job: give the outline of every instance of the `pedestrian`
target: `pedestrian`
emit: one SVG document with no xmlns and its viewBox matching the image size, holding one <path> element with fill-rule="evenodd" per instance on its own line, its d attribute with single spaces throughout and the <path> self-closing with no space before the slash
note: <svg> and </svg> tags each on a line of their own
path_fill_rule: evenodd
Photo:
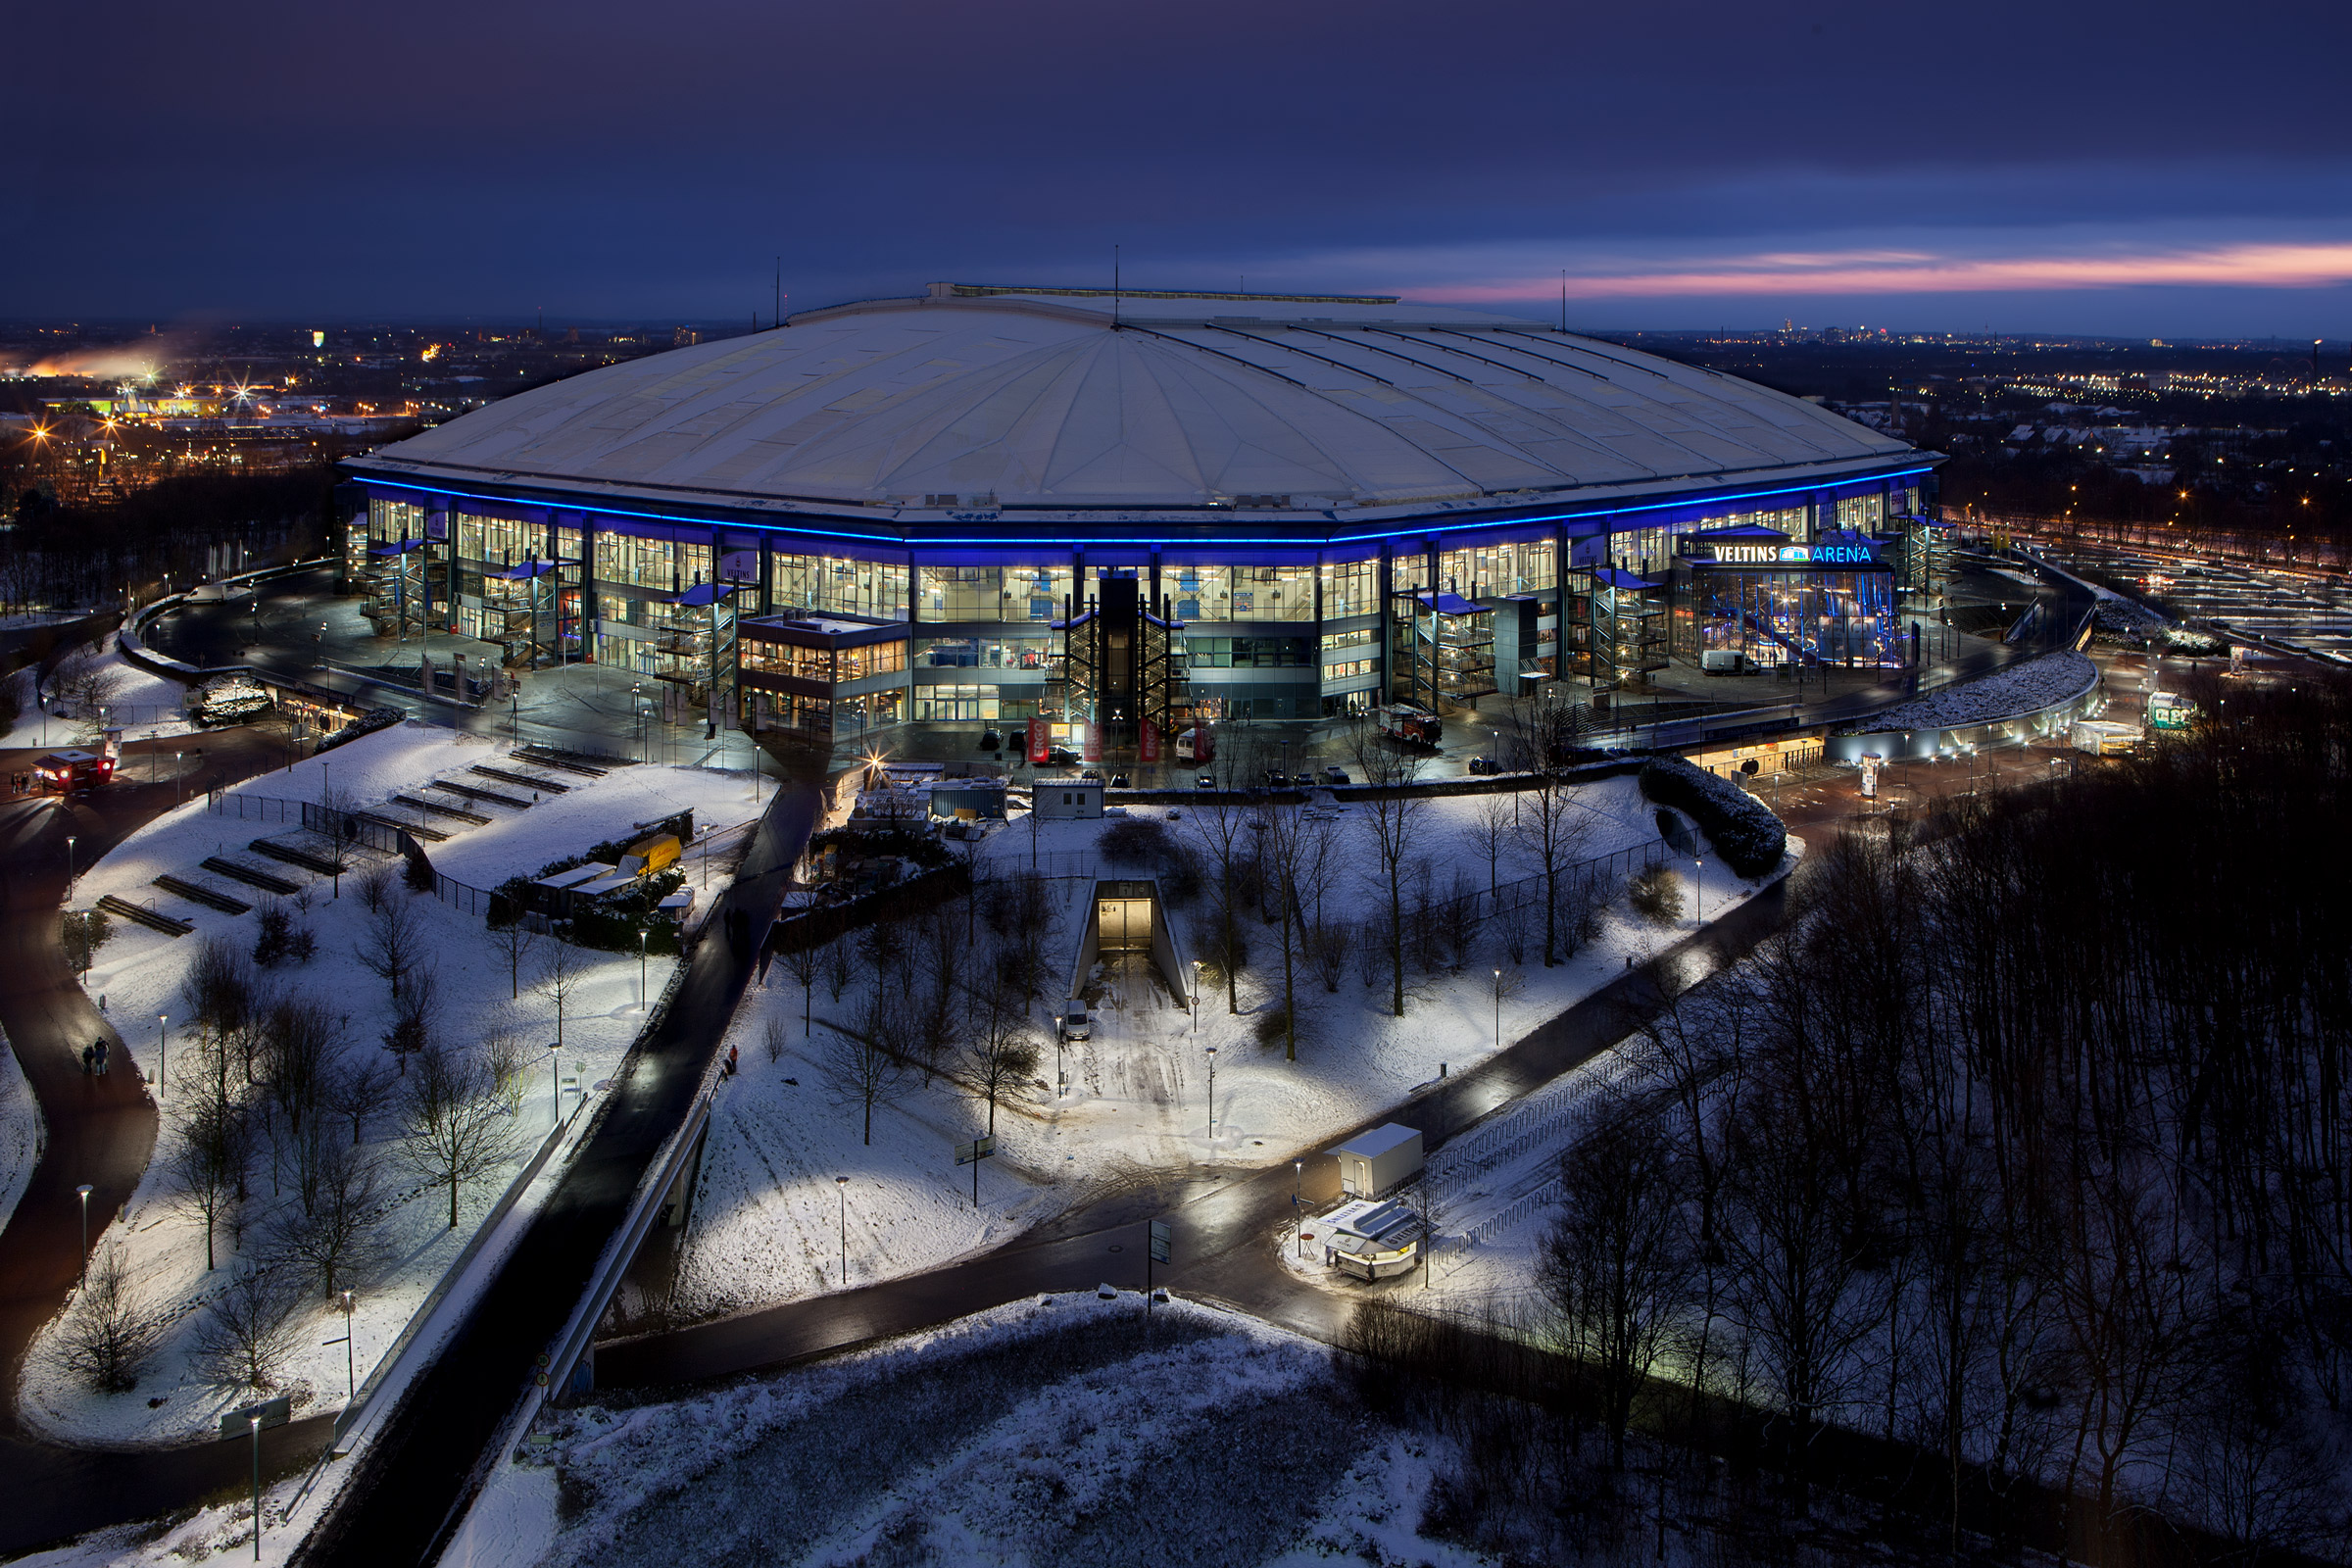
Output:
<svg viewBox="0 0 2352 1568">
<path fill-rule="evenodd" d="M 81 1054 L 82 1069 L 86 1077 L 94 1072 L 94 1047 L 85 1047 Z"/>
<path fill-rule="evenodd" d="M 726 1060 L 726 1071 L 728 1076 L 734 1076 L 738 1069 L 739 1051 L 737 1046 L 731 1044 Z"/>
<path fill-rule="evenodd" d="M 96 1074 L 100 1076 L 106 1075 L 108 1068 L 109 1046 L 102 1037 L 94 1045 Z"/>
</svg>

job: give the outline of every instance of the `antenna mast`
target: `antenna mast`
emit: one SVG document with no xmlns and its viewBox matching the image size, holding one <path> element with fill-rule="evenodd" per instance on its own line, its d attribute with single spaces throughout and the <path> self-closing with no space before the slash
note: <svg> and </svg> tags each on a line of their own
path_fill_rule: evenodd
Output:
<svg viewBox="0 0 2352 1568">
<path fill-rule="evenodd" d="M 1114 243 L 1114 285 L 1113 289 L 1114 309 L 1114 330 L 1118 328 L 1120 321 L 1120 246 Z"/>
</svg>

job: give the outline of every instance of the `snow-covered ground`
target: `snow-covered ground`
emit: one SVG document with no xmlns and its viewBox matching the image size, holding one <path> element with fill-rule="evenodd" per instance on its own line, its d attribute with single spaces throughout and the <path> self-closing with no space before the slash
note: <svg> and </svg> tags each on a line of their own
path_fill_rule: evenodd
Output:
<svg viewBox="0 0 2352 1568">
<path fill-rule="evenodd" d="M 33 701 L 34 666 L 28 666 L 9 676 L 19 700 L 20 716 L 0 742 L 14 746 L 77 744 L 95 737 L 99 715 L 86 696 L 101 693 L 106 726 L 122 729 L 125 742 L 191 733 L 182 701 L 187 687 L 130 664 L 120 653 L 114 636 L 109 636 L 77 697 L 73 691 L 52 697 L 46 711 Z"/>
<path fill-rule="evenodd" d="M 2088 689 L 2098 678 L 2097 666 L 2083 654 L 2065 649 L 2017 664 L 1984 678 L 1949 687 L 1917 701 L 1872 714 L 1866 721 L 1873 732 L 1948 728 L 1985 723 L 2034 711 L 2061 703 Z"/>
<path fill-rule="evenodd" d="M 300 834 L 284 821 L 245 819 L 197 798 L 146 826 L 79 877 L 77 908 L 113 893 L 192 921 L 196 931 L 176 939 L 119 918 L 83 983 L 152 1071 L 161 1014 L 173 1019 L 163 1131 L 148 1172 L 111 1234 L 128 1244 L 141 1298 L 171 1320 L 160 1354 L 130 1394 L 92 1395 L 57 1363 L 58 1324 L 52 1324 L 27 1359 L 20 1391 L 29 1423 L 85 1442 L 173 1441 L 210 1431 L 219 1413 L 251 1395 L 205 1386 L 189 1359 L 206 1301 L 268 1244 L 274 1222 L 295 1203 L 293 1176 L 261 1137 L 245 1213 L 218 1229 L 219 1268 L 206 1272 L 203 1222 L 174 1200 L 170 1169 L 181 1140 L 175 1110 L 195 1102 L 182 984 L 207 935 L 219 933 L 250 952 L 259 916 L 220 912 L 151 885 L 165 872 L 261 906 L 262 891 L 198 869 L 208 855 L 242 859 L 304 885 L 285 906 L 316 937 L 316 957 L 254 971 L 264 994 L 321 999 L 338 1019 L 338 1069 L 387 1057 L 379 1042 L 391 1022 L 388 988 L 357 956 L 370 925 L 354 871 L 345 873 L 339 900 L 324 877 L 251 854 L 248 840 Z M 436 1035 L 453 1053 L 477 1054 L 500 1033 L 521 1046 L 521 1070 L 513 1090 L 513 1157 L 463 1188 L 458 1228 L 448 1228 L 446 1189 L 427 1190 L 398 1159 L 398 1101 L 365 1121 L 365 1146 L 383 1171 L 377 1234 L 387 1262 L 357 1279 L 356 1335 L 361 1378 L 395 1339 L 552 1124 L 556 1072 L 546 1046 L 556 1035 L 553 1002 L 534 987 L 555 945 L 542 937 L 522 962 L 518 988 L 479 918 L 395 885 L 392 895 L 417 919 L 440 1005 Z M 477 873 L 499 879 L 627 832 L 633 821 L 691 803 L 720 820 L 752 813 L 748 775 L 651 766 L 622 768 L 596 782 L 575 776 L 560 807 L 527 808 L 485 838 Z M 248 782 L 231 795 L 317 801 L 330 765 L 335 789 L 359 806 L 493 757 L 488 740 L 411 722 Z M 564 1011 L 561 1074 L 587 1092 L 614 1071 L 643 1023 L 638 956 L 569 950 L 585 970 Z M 340 1406 L 346 1374 L 340 1320 L 316 1287 L 298 1309 L 302 1318 L 281 1383 L 302 1410 Z M 658 996 L 672 962 L 659 957 L 643 970 L 646 988 Z"/>
<path fill-rule="evenodd" d="M 1485 1560 L 1417 1534 L 1425 1494 L 1443 1457 L 1422 1435 L 1368 1422 L 1345 1393 L 1326 1348 L 1246 1318 L 1179 1301 L 1154 1307 L 1149 1332 L 1137 1293 L 1029 1298 L 885 1347 L 684 1401 L 621 1411 L 590 1407 L 545 1414 L 516 1463 L 498 1468 L 444 1560 L 481 1568 L 674 1562 L 684 1542 L 698 1561 L 1088 1564 L 1145 1556 L 1172 1564 L 1299 1564 L 1359 1555 L 1364 1561 L 1456 1565 Z"/>
<path fill-rule="evenodd" d="M 840 1288 L 845 1207 L 851 1283 L 913 1273 L 992 1244 L 1142 1169 L 1280 1164 L 1309 1151 L 1447 1071 L 1465 1069 L 1696 926 L 1688 899 L 1682 919 L 1664 926 L 1631 913 L 1619 885 L 1599 936 L 1561 966 L 1542 966 L 1539 932 L 1515 963 L 1491 932 L 1459 975 L 1414 981 L 1404 1019 L 1389 1013 L 1386 967 L 1375 965 L 1369 984 L 1353 961 L 1335 995 L 1302 974 L 1299 1059 L 1254 1039 L 1259 1012 L 1281 1003 L 1281 966 L 1274 930 L 1247 911 L 1253 961 L 1242 974 L 1240 1014 L 1229 1014 L 1221 988 L 1202 995 L 1198 1021 L 1146 974 L 1127 967 L 1104 974 L 1091 1040 L 1055 1057 L 1047 1004 L 1031 1015 L 1045 1050 L 1034 1083 L 998 1103 L 996 1157 L 981 1164 L 980 1206 L 973 1207 L 969 1171 L 953 1165 L 953 1147 L 986 1129 L 987 1104 L 946 1079 L 904 1078 L 875 1109 L 872 1145 L 862 1142 L 862 1108 L 829 1092 L 827 1018 L 851 1022 L 875 984 L 870 966 L 853 959 L 838 1001 L 821 972 L 813 992 L 814 1035 L 803 1036 L 804 991 L 780 961 L 738 1010 L 729 1032 L 742 1068 L 720 1091 L 670 1307 L 684 1319 L 717 1315 Z M 1078 898 L 1052 941 L 1057 973 L 1067 967 L 1094 877 L 1144 873 L 1099 863 L 1096 843 L 1108 822 L 1040 822 L 1038 861 L 1085 873 L 1059 884 Z M 1630 777 L 1594 783 L 1581 792 L 1592 825 L 1582 853 L 1596 856 L 1656 842 L 1654 813 Z M 1377 902 L 1365 879 L 1376 866 L 1362 806 L 1341 807 L 1329 897 L 1364 912 Z M 1482 893 L 1488 873 L 1468 837 L 1479 797 L 1434 799 L 1422 850 L 1443 872 L 1469 866 Z M 1703 869 L 1706 917 L 1754 890 L 1710 856 Z M 987 842 L 988 855 L 1007 871 L 1029 865 L 1031 829 L 1018 818 Z M 1215 916 L 1207 897 L 1176 911 L 1186 953 L 1202 953 Z M 1216 1054 L 1216 1138 L 1208 1137 L 1209 1046 Z M 780 1060 L 767 1059 L 770 1024 L 785 1037 Z M 1136 807 L 1129 814 L 1167 817 L 1169 808 Z M 1529 869 L 1504 860 L 1506 880 Z"/>
<path fill-rule="evenodd" d="M 12 1047 L 0 1040 L 0 1226 L 13 1212 L 42 1148 L 43 1128 L 37 1102 Z"/>
</svg>

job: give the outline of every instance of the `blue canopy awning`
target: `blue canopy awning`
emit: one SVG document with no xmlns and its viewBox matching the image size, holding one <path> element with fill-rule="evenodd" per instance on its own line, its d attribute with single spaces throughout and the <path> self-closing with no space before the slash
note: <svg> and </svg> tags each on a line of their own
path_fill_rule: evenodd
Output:
<svg viewBox="0 0 2352 1568">
<path fill-rule="evenodd" d="M 1420 606 L 1438 613 L 1457 616 L 1484 612 L 1484 608 L 1476 603 L 1451 593 L 1424 594 L 1417 595 Z"/>
</svg>

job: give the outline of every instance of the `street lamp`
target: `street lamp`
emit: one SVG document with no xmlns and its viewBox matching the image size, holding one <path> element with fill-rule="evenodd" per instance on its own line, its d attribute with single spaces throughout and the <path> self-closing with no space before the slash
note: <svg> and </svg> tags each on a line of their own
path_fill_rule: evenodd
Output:
<svg viewBox="0 0 2352 1568">
<path fill-rule="evenodd" d="M 836 1176 L 836 1181 L 840 1206 L 841 1283 L 846 1289 L 847 1281 L 846 1239 L 846 1190 L 849 1180 L 846 1176 Z"/>
<path fill-rule="evenodd" d="M 1216 1107 L 1214 1094 L 1214 1073 L 1216 1061 L 1217 1048 L 1213 1044 L 1205 1049 L 1208 1060 L 1208 1124 L 1207 1133 L 1208 1139 L 1213 1146 L 1216 1117 Z"/>
<path fill-rule="evenodd" d="M 168 1047 L 169 1041 L 168 1026 L 169 1020 L 168 1015 L 159 1015 L 159 1061 L 157 1077 L 157 1099 L 160 1103 L 164 1097 L 168 1074 Z"/>
<path fill-rule="evenodd" d="M 71 903 L 77 878 L 77 874 L 74 863 L 74 851 L 77 835 L 68 834 L 66 840 L 69 852 L 69 889 L 68 902 Z"/>
<path fill-rule="evenodd" d="M 551 1101 L 554 1111 L 555 1122 L 560 1125 L 562 1118 L 561 1096 L 560 1059 L 561 1042 L 556 1042 L 549 1045 L 551 1068 Z"/>
<path fill-rule="evenodd" d="M 88 1249 L 87 1234 L 87 1217 L 88 1200 L 94 1188 L 88 1184 L 82 1184 L 75 1189 L 80 1200 L 81 1222 L 81 1260 L 79 1272 L 80 1288 L 86 1288 Z"/>
<path fill-rule="evenodd" d="M 1703 925 L 1703 856 L 1694 855 L 1693 889 L 1694 924 Z"/>
<path fill-rule="evenodd" d="M 1494 1037 L 1495 1049 L 1499 1051 L 1499 986 L 1501 971 L 1497 966 L 1494 971 Z"/>
<path fill-rule="evenodd" d="M 1194 974 L 1194 984 L 1191 997 L 1192 1023 L 1193 1033 L 1196 1039 L 1198 1035 L 1198 1005 L 1202 966 L 1202 960 L 1195 959 L 1192 963 Z"/>
<path fill-rule="evenodd" d="M 253 1471 L 252 1475 L 254 1539 L 253 1560 L 258 1563 L 261 1559 L 262 1510 L 260 1451 L 260 1436 L 262 1428 L 262 1415 L 257 1412 L 248 1416 L 249 1428 L 253 1441 Z"/>
<path fill-rule="evenodd" d="M 183 752 L 175 750 L 175 808 L 184 802 L 184 782 L 180 773 L 180 765 L 184 756 Z"/>
<path fill-rule="evenodd" d="M 647 1004 L 646 1000 L 647 982 L 646 973 L 648 927 L 641 927 L 638 933 L 640 940 L 640 1012 L 645 1012 Z"/>
<path fill-rule="evenodd" d="M 347 1407 L 356 1397 L 356 1357 L 353 1346 L 352 1329 L 354 1305 L 354 1291 L 347 1289 L 340 1293 L 340 1302 L 346 1316 L 347 1381 Z"/>
<path fill-rule="evenodd" d="M 1302 1223 L 1301 1198 L 1299 1189 L 1302 1177 L 1303 1159 L 1295 1159 L 1294 1205 L 1294 1247 L 1296 1251 L 1301 1245 L 1298 1238 Z"/>
</svg>

